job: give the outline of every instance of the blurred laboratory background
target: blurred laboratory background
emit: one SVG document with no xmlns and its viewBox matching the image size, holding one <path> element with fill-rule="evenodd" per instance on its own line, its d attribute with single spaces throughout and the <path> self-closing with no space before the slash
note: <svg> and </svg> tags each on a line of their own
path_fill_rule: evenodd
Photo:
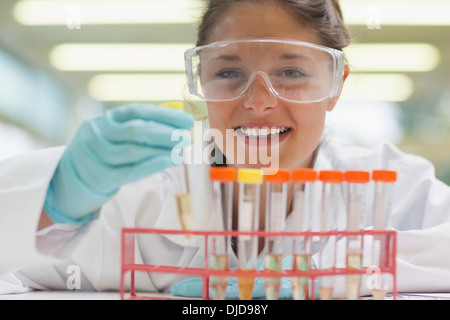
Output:
<svg viewBox="0 0 450 320">
<path fill-rule="evenodd" d="M 195 44 L 197 23 L 203 8 L 203 0 L 19 0 L 0 0 L 0 159 L 36 149 L 65 144 L 82 121 L 100 114 L 109 108 L 132 103 L 156 103 L 185 99 L 185 85 L 183 51 Z M 382 141 L 390 141 L 404 151 L 426 157 L 435 165 L 437 177 L 450 185 L 450 0 L 341 0 L 344 17 L 352 32 L 354 43 L 345 50 L 352 72 L 346 84 L 339 105 L 328 115 L 327 124 L 330 131 L 345 143 L 372 146 Z"/>
</svg>

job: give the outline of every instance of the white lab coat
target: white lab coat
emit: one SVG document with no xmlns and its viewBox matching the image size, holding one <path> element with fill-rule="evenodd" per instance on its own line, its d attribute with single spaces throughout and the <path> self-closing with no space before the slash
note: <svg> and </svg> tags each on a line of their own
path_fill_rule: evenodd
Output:
<svg viewBox="0 0 450 320">
<path fill-rule="evenodd" d="M 179 168 L 171 168 L 121 188 L 119 192 L 102 207 L 99 218 L 87 226 L 79 228 L 63 225 L 54 225 L 36 234 L 36 228 L 50 179 L 63 152 L 63 148 L 54 148 L 30 153 L 0 162 L 0 262 L 0 275 L 13 271 L 23 284 L 32 288 L 66 290 L 74 266 L 81 272 L 80 290 L 116 290 L 120 289 L 121 227 L 135 227 L 173 229 L 180 228 L 174 198 L 174 188 L 179 182 Z M 433 166 L 425 159 L 400 152 L 397 148 L 387 142 L 369 150 L 358 147 L 337 147 L 330 143 L 325 143 L 321 146 L 314 169 L 361 170 L 388 169 L 397 171 L 398 177 L 395 187 L 390 225 L 398 231 L 397 278 L 397 290 L 405 292 L 450 292 L 450 256 L 447 251 L 450 240 L 450 188 L 435 178 Z M 183 236 L 153 236 L 138 237 L 136 261 L 151 264 L 177 265 L 203 267 L 204 259 L 201 241 L 197 238 L 187 239 Z M 213 217 L 211 207 L 212 192 L 208 164 L 189 165 L 192 186 L 191 191 L 195 213 L 194 229 L 207 230 L 216 226 L 218 220 Z M 174 282 L 180 280 L 180 276 L 172 275 L 136 273 L 136 290 L 167 291 Z"/>
</svg>

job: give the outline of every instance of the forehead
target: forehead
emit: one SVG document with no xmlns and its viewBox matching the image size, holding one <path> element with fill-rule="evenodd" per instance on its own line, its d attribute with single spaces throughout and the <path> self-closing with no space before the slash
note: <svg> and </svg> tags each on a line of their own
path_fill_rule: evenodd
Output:
<svg viewBox="0 0 450 320">
<path fill-rule="evenodd" d="M 273 3 L 267 4 L 254 4 L 236 5 L 228 10 L 209 30 L 207 39 L 207 43 L 236 39 L 249 38 L 281 38 L 301 41 L 318 44 L 321 44 L 319 39 L 314 32 L 307 28 L 302 22 L 297 20 L 279 4 Z"/>
<path fill-rule="evenodd" d="M 234 40 L 227 42 L 216 43 L 205 47 L 200 53 L 203 61 L 207 61 L 211 63 L 216 62 L 235 62 L 244 61 L 248 63 L 265 60 L 266 62 L 283 61 L 310 61 L 323 62 L 331 56 L 326 52 L 310 47 L 309 44 L 302 44 L 298 42 L 294 42 L 272 39 L 254 40 Z"/>
</svg>

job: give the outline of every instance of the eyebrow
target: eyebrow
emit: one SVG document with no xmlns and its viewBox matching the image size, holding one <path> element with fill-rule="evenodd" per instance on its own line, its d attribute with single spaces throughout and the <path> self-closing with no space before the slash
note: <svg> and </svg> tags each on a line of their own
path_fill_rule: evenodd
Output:
<svg viewBox="0 0 450 320">
<path fill-rule="evenodd" d="M 234 61 L 239 61 L 241 60 L 239 56 L 235 55 L 222 55 L 218 57 L 211 60 L 217 60 Z"/>
<path fill-rule="evenodd" d="M 279 57 L 280 60 L 287 60 L 302 59 L 306 59 L 310 60 L 312 59 L 308 57 L 300 54 L 284 54 Z"/>
<path fill-rule="evenodd" d="M 282 60 L 293 60 L 300 59 L 307 60 L 311 60 L 311 58 L 304 55 L 298 54 L 289 54 L 288 53 L 280 55 L 279 59 Z M 210 60 L 213 61 L 219 60 L 226 61 L 241 61 L 241 58 L 237 55 L 229 54 L 231 55 L 224 54 Z"/>
<path fill-rule="evenodd" d="M 310 59 L 310 58 L 303 55 L 297 54 L 283 54 L 278 58 L 281 60 L 285 60 L 304 59 Z M 234 61 L 239 61 L 242 59 L 237 55 L 220 55 L 220 56 L 213 59 L 211 60 L 215 60 Z"/>
</svg>

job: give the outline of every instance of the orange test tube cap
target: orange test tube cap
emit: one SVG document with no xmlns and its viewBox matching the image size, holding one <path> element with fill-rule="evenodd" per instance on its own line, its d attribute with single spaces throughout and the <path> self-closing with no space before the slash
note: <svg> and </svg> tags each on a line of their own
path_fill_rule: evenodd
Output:
<svg viewBox="0 0 450 320">
<path fill-rule="evenodd" d="M 211 167 L 210 170 L 210 179 L 212 180 L 224 182 L 230 182 L 235 181 L 237 176 L 237 172 L 236 168 L 228 167 Z"/>
<path fill-rule="evenodd" d="M 373 170 L 372 177 L 372 178 L 374 181 L 385 182 L 395 182 L 397 179 L 397 175 L 396 171 L 386 170 Z"/>
<path fill-rule="evenodd" d="M 368 183 L 370 179 L 370 173 L 367 171 L 350 170 L 345 172 L 345 179 L 347 182 L 354 183 Z"/>
<path fill-rule="evenodd" d="M 279 169 L 273 174 L 264 174 L 264 181 L 272 183 L 284 183 L 289 182 L 291 177 L 290 172 L 289 170 L 283 169 Z"/>
<path fill-rule="evenodd" d="M 318 175 L 316 170 L 308 168 L 296 168 L 292 170 L 292 180 L 295 182 L 312 182 L 317 180 L 318 179 Z"/>
<path fill-rule="evenodd" d="M 325 170 L 319 172 L 319 178 L 322 182 L 333 183 L 342 183 L 344 180 L 344 174 L 342 171 L 336 170 Z"/>
</svg>

